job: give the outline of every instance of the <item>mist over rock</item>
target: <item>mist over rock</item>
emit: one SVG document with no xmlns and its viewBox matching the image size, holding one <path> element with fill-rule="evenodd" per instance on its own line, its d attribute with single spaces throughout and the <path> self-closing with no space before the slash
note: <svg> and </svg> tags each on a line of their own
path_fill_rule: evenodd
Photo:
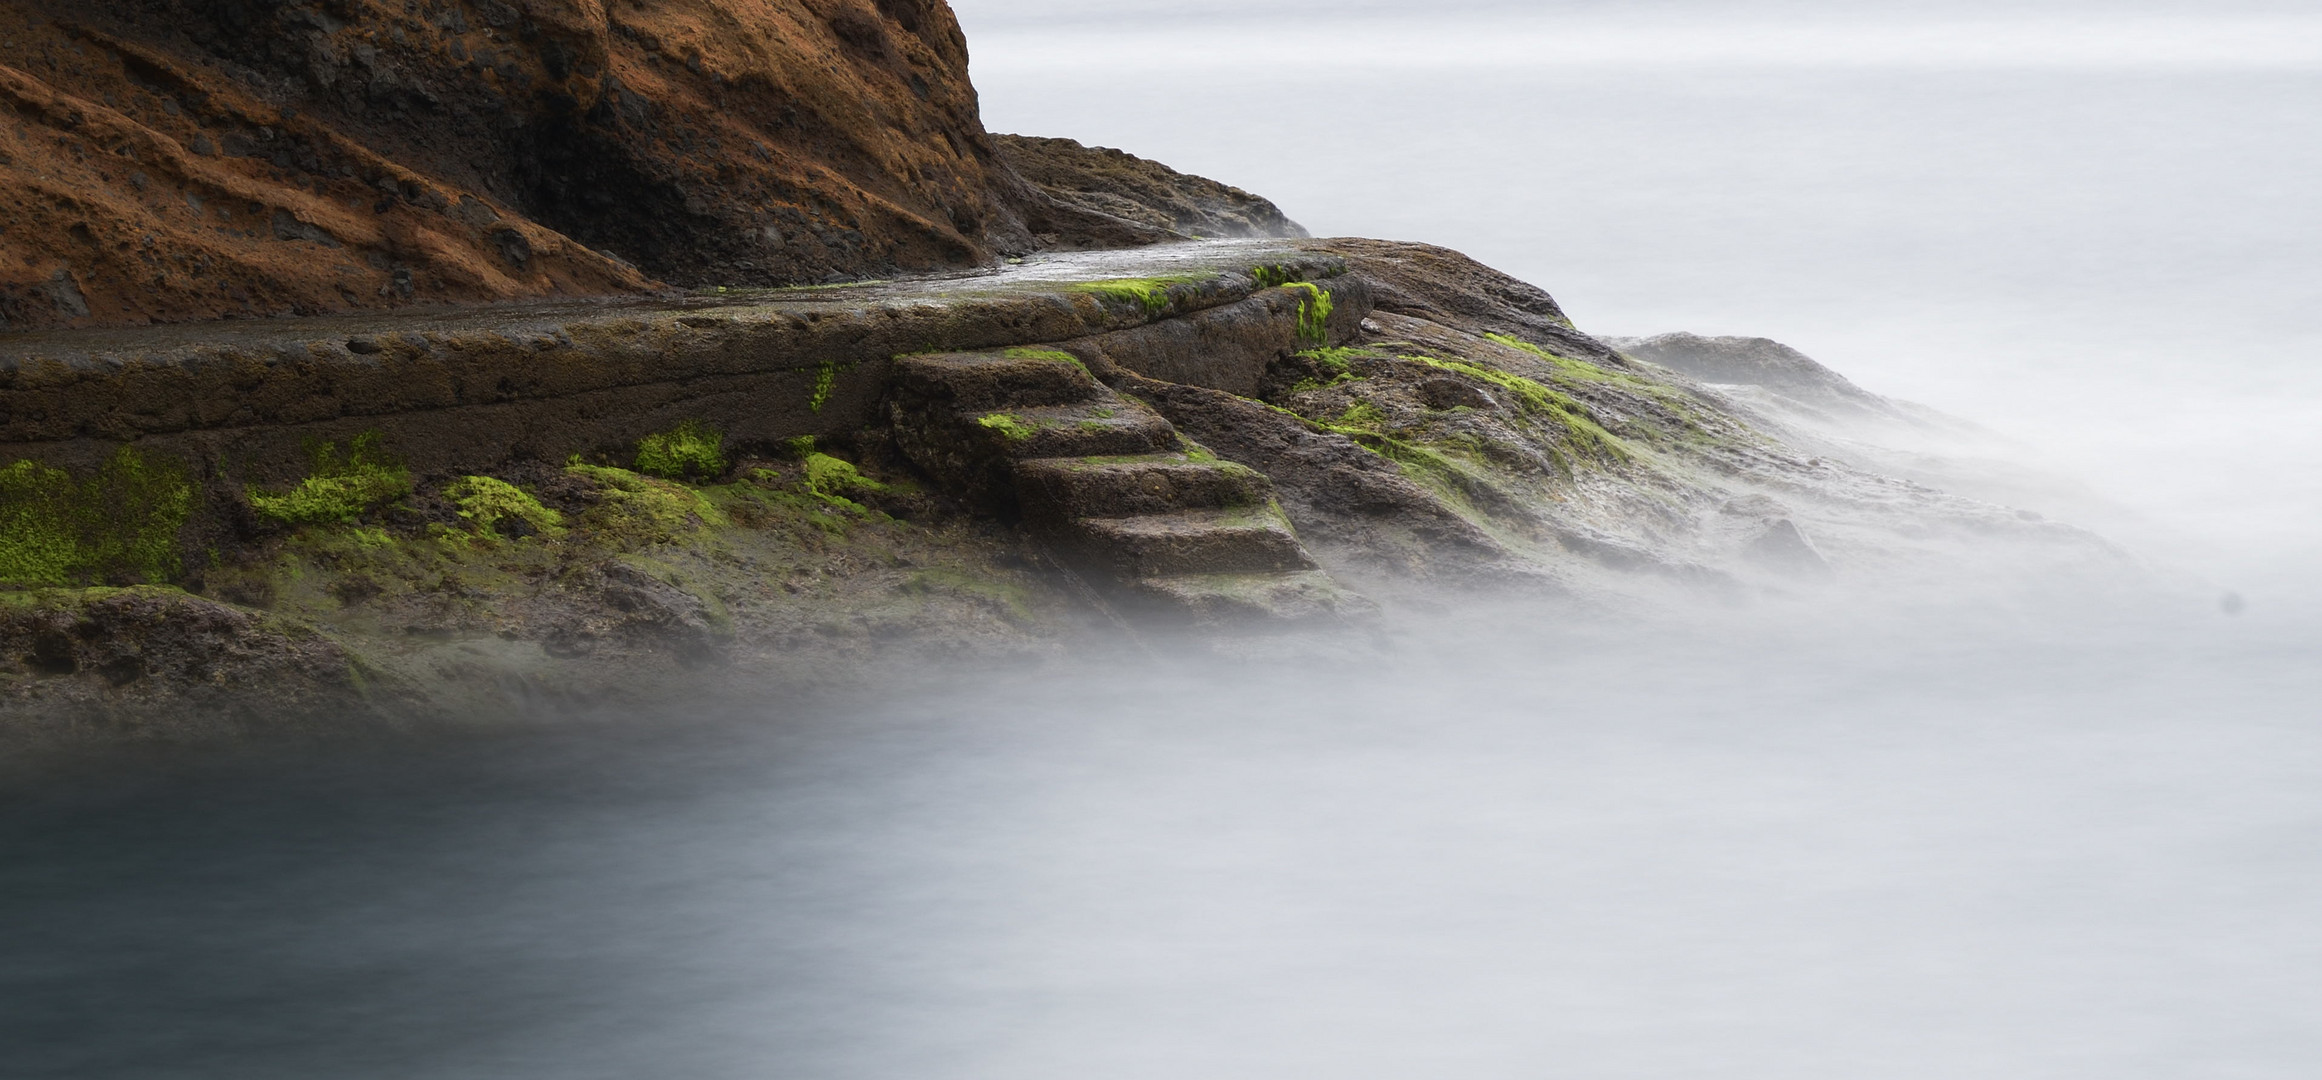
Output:
<svg viewBox="0 0 2322 1080">
<path fill-rule="evenodd" d="M 1701 335 L 1677 332 L 1643 337 L 1608 337 L 1602 340 L 1628 357 L 1701 382 L 1729 411 L 1801 452 L 1846 463 L 1869 473 L 1910 481 L 1933 489 L 2011 507 L 2035 520 L 2034 508 L 2114 532 L 2134 532 L 2145 527 L 2120 506 L 2087 487 L 2039 464 L 2039 455 L 2023 443 L 1939 409 L 1869 391 L 1791 346 L 1763 337 Z"/>
<path fill-rule="evenodd" d="M 0 177 L 0 502 L 0 718 L 30 718 L 18 733 L 225 728 L 317 713 L 373 721 L 573 709 L 745 686 L 775 691 L 949 664 L 1038 663 L 1094 641 L 1139 650 L 1149 634 L 1242 651 L 1297 629 L 1353 641 L 1451 594 L 1624 612 L 1878 588 L 1956 593 L 1960 581 L 2103 579 L 2139 571 L 2102 538 L 2013 508 L 2043 481 L 1948 465 L 1977 432 L 1929 410 L 1876 396 L 1785 345 L 1759 338 L 1593 338 L 1543 289 L 1437 245 L 1312 237 L 1264 197 L 1115 150 L 982 131 L 958 26 L 940 0 L 311 0 L 35 0 L 0 13 Z"/>
<path fill-rule="evenodd" d="M 1736 384 L 1762 387 L 1810 404 L 1877 410 L 1889 408 L 1887 400 L 1860 388 L 1850 380 L 1791 347 L 1771 339 L 1739 336 L 1702 336 L 1684 331 L 1641 338 L 1609 338 L 1605 341 L 1633 356 L 1710 383 Z"/>
</svg>

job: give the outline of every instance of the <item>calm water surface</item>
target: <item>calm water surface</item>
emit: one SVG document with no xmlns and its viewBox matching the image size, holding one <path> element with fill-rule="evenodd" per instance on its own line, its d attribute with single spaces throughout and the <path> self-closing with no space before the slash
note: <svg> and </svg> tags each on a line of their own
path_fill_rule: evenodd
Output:
<svg viewBox="0 0 2322 1080">
<path fill-rule="evenodd" d="M 133 763 L 86 761 L 19 787 L 0 836 L 0 1031 L 14 1076 L 837 1077 L 1719 1076 L 2293 1077 L 2320 1061 L 2322 750 L 2311 627 L 2156 615 L 2133 631 L 2012 618 L 1957 626 L 1578 631 L 1503 616 L 1416 633 L 1381 656 L 1258 667 L 1194 661 L 960 681 L 938 696 L 742 704 L 716 717 L 636 718 L 587 730 Z"/>
</svg>

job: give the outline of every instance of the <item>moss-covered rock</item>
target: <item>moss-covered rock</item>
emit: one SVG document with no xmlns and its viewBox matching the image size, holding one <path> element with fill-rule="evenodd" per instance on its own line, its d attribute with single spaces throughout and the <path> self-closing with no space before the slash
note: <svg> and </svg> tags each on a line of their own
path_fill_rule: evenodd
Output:
<svg viewBox="0 0 2322 1080">
<path fill-rule="evenodd" d="M 183 466 L 124 445 L 92 476 L 78 480 L 64 470 L 24 459 L 0 469 L 0 585 L 64 585 L 93 582 L 164 582 L 174 580 L 182 570 L 180 537 L 197 495 Z"/>
<path fill-rule="evenodd" d="M 723 475 L 728 468 L 723 433 L 710 424 L 688 419 L 670 431 L 648 435 L 639 442 L 635 462 L 637 472 L 670 480 L 711 478 Z"/>
<path fill-rule="evenodd" d="M 386 451 L 378 432 L 367 432 L 352 439 L 343 453 L 335 442 L 326 441 L 311 447 L 308 475 L 287 490 L 271 493 L 253 485 L 246 494 L 256 515 L 286 525 L 356 522 L 366 513 L 411 493 L 413 485 L 410 470 Z"/>
<path fill-rule="evenodd" d="M 447 486 L 443 494 L 458 506 L 458 516 L 473 523 L 477 532 L 491 537 L 541 535 L 553 538 L 563 536 L 567 532 L 562 513 L 545 506 L 532 494 L 506 481 L 484 476 L 466 476 Z"/>
<path fill-rule="evenodd" d="M 623 546 L 639 546 L 669 542 L 706 527 L 729 524 L 727 517 L 697 490 L 676 482 L 608 466 L 593 465 L 576 461 L 567 466 L 567 473 L 592 483 L 596 492 L 595 504 L 580 517 L 581 526 L 604 541 Z"/>
</svg>

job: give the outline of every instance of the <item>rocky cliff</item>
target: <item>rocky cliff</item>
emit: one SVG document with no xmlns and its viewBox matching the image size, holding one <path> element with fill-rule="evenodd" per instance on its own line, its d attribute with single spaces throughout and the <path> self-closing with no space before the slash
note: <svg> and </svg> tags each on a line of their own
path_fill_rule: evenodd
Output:
<svg viewBox="0 0 2322 1080">
<path fill-rule="evenodd" d="M 1246 646 L 1292 628 L 1322 630 L 1337 648 L 1447 594 L 1532 597 L 1576 612 L 1713 600 L 1746 603 L 1923 579 L 1946 591 L 2007 566 L 2041 578 L 2113 573 L 2132 562 L 2091 534 L 1945 490 L 1921 455 L 1879 450 L 1884 433 L 1956 433 L 1952 422 L 1867 392 L 1776 342 L 1683 335 L 1609 342 L 1581 331 L 1548 293 L 1441 247 L 1355 239 L 1313 240 L 1264 198 L 1117 151 L 981 131 L 956 24 L 936 1 L 314 0 L 32 0 L 0 12 L 0 173 L 0 559 L 0 737 L 191 733 L 564 710 L 727 686 L 777 691 L 1174 637 Z"/>
<path fill-rule="evenodd" d="M 1787 418 L 1577 331 L 1549 294 L 1439 247 L 1345 239 L 1212 241 L 1030 258 L 988 273 L 622 303 L 531 306 L 11 336 L 0 374 L 0 645 L 0 710 L 25 731 L 202 731 L 312 719 L 473 714 L 660 696 L 703 685 L 789 687 L 958 661 L 1038 658 L 1096 637 L 1238 640 L 1291 628 L 1358 629 L 1430 595 L 1531 595 L 1576 611 L 1715 598 L 1730 603 L 1958 573 L 1962 551 L 1987 576 L 2006 552 L 2037 575 L 2101 572 L 2124 561 L 2087 533 L 1863 468 Z M 1811 362 L 1743 349 L 1714 370 L 1725 386 L 1783 383 Z"/>
<path fill-rule="evenodd" d="M 1108 231 L 1141 239 L 1298 238 L 1310 235 L 1267 198 L 1207 178 L 1188 175 L 1159 163 L 1112 148 L 1090 147 L 1066 138 L 997 135 L 994 140 L 1005 163 L 1062 209 L 1080 213 L 1083 233 L 1095 233 L 1097 223 L 1122 222 Z M 1051 242 L 1064 242 L 1067 237 L 1050 237 Z"/>
<path fill-rule="evenodd" d="M 656 286 L 806 283 L 973 265 L 1031 249 L 1035 231 L 1066 242 L 1147 243 L 1161 234 L 1051 200 L 1005 166 L 979 121 L 963 34 L 943 0 L 21 0 L 0 12 L 0 317 L 11 327 L 109 325 L 645 291 Z"/>
</svg>

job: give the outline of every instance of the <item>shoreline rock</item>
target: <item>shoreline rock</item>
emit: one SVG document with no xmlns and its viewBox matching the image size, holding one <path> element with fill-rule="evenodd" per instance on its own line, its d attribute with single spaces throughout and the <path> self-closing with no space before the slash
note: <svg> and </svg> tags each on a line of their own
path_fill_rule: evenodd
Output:
<svg viewBox="0 0 2322 1080">
<path fill-rule="evenodd" d="M 1317 626 L 1361 636 L 1443 591 L 1535 595 L 1577 611 L 1714 596 L 1728 602 L 1942 574 L 2004 550 L 2032 572 L 2122 572 L 2131 561 L 2087 533 L 1811 455 L 1733 398 L 1576 331 L 1547 294 L 1440 248 L 1362 240 L 1193 242 L 1031 259 L 1004 272 L 667 302 L 443 312 L 421 327 L 325 320 L 41 336 L 0 375 L 0 402 L 86 400 L 92 409 L 12 407 L 9 423 L 68 437 L 0 445 L 11 501 L 0 500 L 0 562 L 26 597 L 0 645 L 1 713 L 20 734 L 71 716 L 81 728 L 243 730 L 270 709 L 375 723 L 388 714 L 443 717 L 683 695 L 708 685 L 835 686 L 948 663 L 1054 662 L 1085 641 L 1188 633 L 1224 647 Z M 223 365 L 252 389 L 285 379 L 268 408 L 340 411 L 366 391 L 419 409 L 256 424 L 182 410 L 176 430 L 128 411 L 118 383 Z M 108 463 L 128 454 L 185 484 L 183 520 L 40 510 L 15 494 L 48 490 L 49 506 L 128 506 Z M 134 610 L 195 631 L 97 633 L 68 666 L 50 657 L 62 624 L 123 625 L 116 586 L 144 580 Z M 394 692 L 389 710 L 322 676 L 324 658 Z M 175 573 L 118 555 L 174 527 Z M 178 660 L 193 642 L 247 635 L 203 675 Z M 412 378 L 464 362 L 469 381 Z M 57 545 L 95 555 L 40 563 Z M 377 350 L 345 349 L 355 326 Z"/>
<path fill-rule="evenodd" d="M 2086 532 L 1916 483 L 1833 417 L 1941 427 L 1771 342 L 1671 337 L 1613 343 L 1582 333 L 1548 293 L 1439 246 L 1308 236 L 1265 198 L 1114 150 L 982 131 L 956 20 L 939 0 L 687 0 L 610 10 L 582 0 L 226 5 L 180 0 L 36 0 L 0 11 L 0 90 L 22 121 L 0 132 L 0 176 L 28 196 L 0 209 L 0 738 L 177 737 L 407 723 L 659 701 L 727 686 L 776 695 L 981 664 L 1086 662 L 1080 650 L 1178 639 L 1253 658 L 1312 633 L 1329 649 L 1366 640 L 1446 595 L 1530 596 L 1578 613 L 1701 600 L 1742 604 L 1908 580 L 1948 589 L 1969 567 L 2051 577 L 2134 573 L 2135 561 Z"/>
</svg>

